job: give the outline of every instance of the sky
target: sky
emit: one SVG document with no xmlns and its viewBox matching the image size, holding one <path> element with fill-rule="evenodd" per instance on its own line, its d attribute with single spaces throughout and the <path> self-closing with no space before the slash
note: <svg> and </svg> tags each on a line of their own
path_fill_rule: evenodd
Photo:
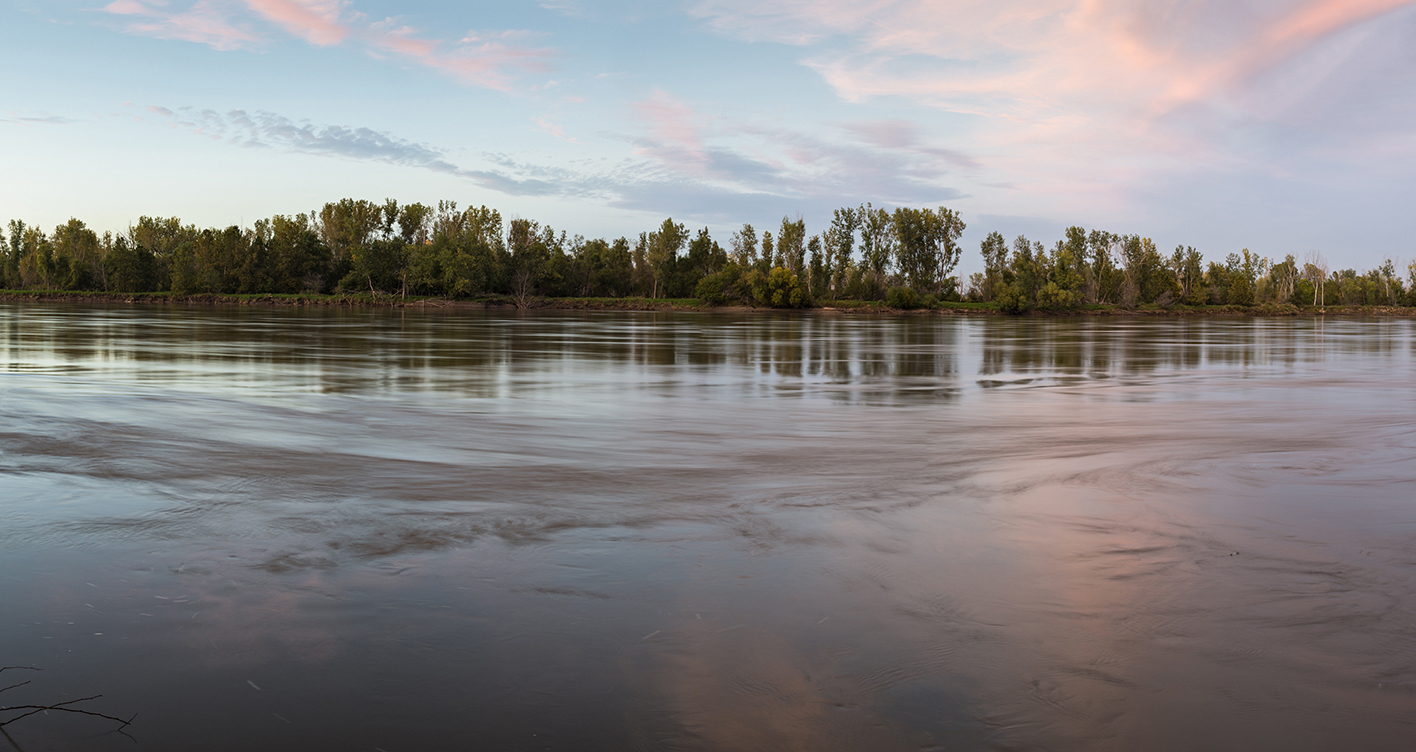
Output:
<svg viewBox="0 0 1416 752">
<path fill-rule="evenodd" d="M 634 236 L 669 217 L 726 239 L 743 222 L 774 231 L 784 217 L 804 217 L 811 232 L 824 230 L 837 206 L 950 206 L 966 220 L 964 272 L 979 269 L 977 242 L 992 230 L 1051 243 L 1070 225 L 1152 237 L 1163 251 L 1188 244 L 1215 261 L 1244 247 L 1273 258 L 1319 251 L 1335 269 L 1416 258 L 1416 0 L 664 0 L 509 0 L 497 3 L 366 0 L 0 0 L 0 215 L 48 228 L 77 216 L 96 229 L 122 231 L 140 215 L 176 216 L 201 226 L 249 225 L 258 218 L 309 211 L 343 197 L 483 205 L 589 237 Z"/>
</svg>

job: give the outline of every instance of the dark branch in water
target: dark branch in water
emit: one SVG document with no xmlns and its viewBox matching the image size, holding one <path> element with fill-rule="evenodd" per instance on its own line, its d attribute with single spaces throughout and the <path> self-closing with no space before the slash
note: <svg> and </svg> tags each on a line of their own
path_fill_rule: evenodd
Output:
<svg viewBox="0 0 1416 752">
<path fill-rule="evenodd" d="M 35 667 L 17 666 L 8 666 L 4 667 L 0 667 L 0 673 L 9 670 L 23 670 L 40 671 L 43 670 Z M 20 682 L 20 683 L 8 686 L 0 689 L 0 693 L 32 683 L 30 681 Z"/>
<path fill-rule="evenodd" d="M 0 720 L 0 730 L 12 723 L 30 716 L 49 711 L 63 712 L 96 717 L 116 722 L 121 725 L 114 730 L 128 737 L 124 731 L 132 722 L 136 714 L 127 719 L 71 706 L 84 702 L 101 698 L 101 694 L 45 705 L 30 704 L 11 706 L 0 706 L 0 713 L 20 712 L 20 714 L 7 719 Z M 0 672 L 11 670 L 21 670 L 42 671 L 38 668 L 22 666 L 0 667 Z M 6 691 L 30 684 L 31 680 L 0 688 L 0 692 Z"/>
</svg>

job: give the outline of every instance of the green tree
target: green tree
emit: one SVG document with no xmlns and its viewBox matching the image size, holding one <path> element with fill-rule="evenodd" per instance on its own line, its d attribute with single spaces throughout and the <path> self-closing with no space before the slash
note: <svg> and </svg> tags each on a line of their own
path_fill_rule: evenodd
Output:
<svg viewBox="0 0 1416 752">
<path fill-rule="evenodd" d="M 1385 305 L 1397 305 L 1402 292 L 1393 260 L 1389 257 L 1384 259 L 1383 265 L 1373 271 L 1374 282 L 1377 284 L 1379 292 L 1379 303 Z"/>
<path fill-rule="evenodd" d="M 899 207 L 892 214 L 892 223 L 896 238 L 895 249 L 896 267 L 908 285 L 917 290 L 933 289 L 935 283 L 936 255 L 934 238 L 937 233 L 937 222 L 931 210 Z"/>
<path fill-rule="evenodd" d="M 320 211 L 314 224 L 331 256 L 329 273 L 336 279 L 341 279 L 349 273 L 355 261 L 355 256 L 362 255 L 366 257 L 364 273 L 357 275 L 371 281 L 373 275 L 369 268 L 367 246 L 383 237 L 396 219 L 397 204 L 390 199 L 382 205 L 369 201 L 346 198 L 337 202 L 327 203 Z M 385 212 L 392 201 L 393 220 L 386 219 Z M 373 252 L 381 258 L 385 253 Z"/>
<path fill-rule="evenodd" d="M 755 266 L 758 261 L 758 241 L 756 232 L 752 225 L 744 223 L 739 231 L 734 232 L 731 242 L 733 262 L 743 267 Z"/>
<path fill-rule="evenodd" d="M 626 296 L 632 293 L 633 285 L 633 260 L 628 239 L 621 237 L 602 247 L 594 246 L 599 258 L 593 273 L 595 294 L 616 297 Z M 591 241 L 592 244 L 605 242 L 603 241 Z"/>
<path fill-rule="evenodd" d="M 699 280 L 695 287 L 694 297 L 702 302 L 715 305 L 737 300 L 744 300 L 751 295 L 755 279 L 762 276 L 754 268 L 733 264 L 729 264 L 719 271 L 708 275 Z"/>
<path fill-rule="evenodd" d="M 103 249 L 97 234 L 78 219 L 72 217 L 66 224 L 57 226 L 51 238 L 56 272 L 50 283 L 61 289 L 76 290 L 107 289 L 106 276 L 103 267 Z"/>
<path fill-rule="evenodd" d="M 793 221 L 784 216 L 777 237 L 777 253 L 780 258 L 779 264 L 790 271 L 799 278 L 805 276 L 805 239 L 806 235 L 804 219 L 799 218 Z"/>
<path fill-rule="evenodd" d="M 422 245 L 427 243 L 431 218 L 435 212 L 432 208 L 420 203 L 413 203 L 397 209 L 397 217 L 396 222 L 400 236 L 405 244 L 414 245 Z"/>
<path fill-rule="evenodd" d="M 687 245 L 687 255 L 682 266 L 684 271 L 692 278 L 692 282 L 696 283 L 697 279 L 717 272 L 728 263 L 728 256 L 724 249 L 712 239 L 708 228 L 703 227 Z"/>
<path fill-rule="evenodd" d="M 1074 243 L 1058 241 L 1052 255 L 1044 264 L 1048 267 L 1046 283 L 1038 291 L 1038 307 L 1053 309 L 1063 309 L 1075 307 L 1083 301 L 1083 275 L 1085 268 L 1085 261 L 1076 255 Z"/>
<path fill-rule="evenodd" d="M 1009 272 L 1008 261 L 1009 248 L 1005 239 L 999 232 L 993 231 L 981 242 L 980 251 L 986 266 L 979 292 L 980 300 L 994 300 L 1006 284 L 1004 277 Z"/>
<path fill-rule="evenodd" d="M 868 203 L 861 206 L 857 211 L 861 237 L 862 266 L 865 273 L 871 277 L 875 287 L 883 292 L 891 261 L 896 255 L 894 246 L 896 237 L 891 214 L 883 209 L 875 209 Z"/>
<path fill-rule="evenodd" d="M 25 229 L 25 224 L 19 220 L 9 220 L 9 237 L 3 241 L 4 253 L 3 266 L 0 271 L 4 287 L 14 289 L 23 286 L 20 280 L 19 267 L 22 239 Z"/>
<path fill-rule="evenodd" d="M 1079 226 L 1071 226 L 1065 230 L 1063 243 L 1068 253 L 1072 272 L 1077 275 L 1078 285 L 1074 291 L 1076 298 L 1075 303 L 1096 302 L 1095 282 L 1089 258 L 1089 248 L 1087 231 Z"/>
<path fill-rule="evenodd" d="M 1329 273 L 1328 265 L 1322 254 L 1314 250 L 1306 253 L 1303 273 L 1306 280 L 1310 283 L 1313 293 L 1313 306 L 1327 305 L 1326 284 Z"/>
<path fill-rule="evenodd" d="M 1227 254 L 1225 268 L 1228 285 L 1225 297 L 1228 304 L 1249 306 L 1256 302 L 1256 283 L 1259 276 L 1263 273 L 1265 264 L 1256 254 L 1252 254 L 1248 249 L 1243 249 L 1241 254 Z"/>
<path fill-rule="evenodd" d="M 664 220 L 659 229 L 647 237 L 646 260 L 653 273 L 653 287 L 650 298 L 657 298 L 660 286 L 673 272 L 673 268 L 688 239 L 688 233 L 684 224 L 676 224 L 669 218 Z"/>
<path fill-rule="evenodd" d="M 1297 281 L 1300 273 L 1295 258 L 1290 254 L 1281 262 L 1271 264 L 1264 286 L 1266 294 L 1264 297 L 1275 302 L 1284 303 L 1292 302 Z"/>
<path fill-rule="evenodd" d="M 810 304 L 810 299 L 799 278 L 784 267 L 774 267 L 765 278 L 761 278 L 754 290 L 754 296 L 759 304 L 780 308 L 800 308 Z"/>
<path fill-rule="evenodd" d="M 853 261 L 856 231 L 859 226 L 859 213 L 854 208 L 837 208 L 833 214 L 833 220 L 825 241 L 826 262 L 828 267 L 829 289 L 834 294 L 838 294 L 843 289 L 848 271 Z"/>
<path fill-rule="evenodd" d="M 1201 254 L 1192 247 L 1177 246 L 1168 260 L 1168 266 L 1175 277 L 1181 301 L 1188 305 L 1203 305 L 1207 296 L 1203 294 L 1203 271 Z"/>
<path fill-rule="evenodd" d="M 553 255 L 561 251 L 565 236 L 558 238 L 550 227 L 541 228 L 539 223 L 525 219 L 514 219 L 509 224 L 508 245 L 510 252 L 510 264 L 509 273 L 513 294 L 519 308 L 525 308 L 539 283 L 546 277 Z"/>
<path fill-rule="evenodd" d="M 1115 265 L 1115 254 L 1121 243 L 1121 237 L 1107 231 L 1093 230 L 1088 233 L 1088 258 L 1092 288 L 1088 293 L 1088 300 L 1092 302 L 1116 304 L 1120 303 L 1125 284 L 1125 274 Z"/>
<path fill-rule="evenodd" d="M 815 298 L 824 297 L 829 287 L 829 276 L 826 255 L 823 251 L 824 244 L 822 235 L 813 235 L 808 242 L 809 268 L 809 287 L 811 295 Z"/>
<path fill-rule="evenodd" d="M 271 292 L 292 293 L 316 293 L 324 291 L 329 278 L 331 256 L 329 250 L 322 241 L 315 227 L 312 216 L 304 213 L 292 216 L 276 215 L 270 219 L 271 238 L 268 245 L 271 268 Z"/>
<path fill-rule="evenodd" d="M 1152 240 L 1138 235 L 1127 235 L 1120 239 L 1120 247 L 1123 264 L 1124 276 L 1121 305 L 1129 309 L 1141 303 L 1164 302 L 1161 297 L 1168 295 L 1167 300 L 1174 301 L 1178 292 L 1178 285 Z"/>
<path fill-rule="evenodd" d="M 1010 285 L 1010 301 L 1020 305 L 1022 310 L 1029 310 L 1037 305 L 1037 292 L 1046 284 L 1046 268 L 1045 249 L 1041 243 L 1031 241 L 1020 234 L 1014 241 L 1012 263 L 1013 279 Z"/>
<path fill-rule="evenodd" d="M 168 218 L 141 216 L 137 222 L 128 228 L 127 236 L 130 244 L 147 249 L 152 252 L 157 262 L 158 290 L 171 289 L 170 267 L 178 251 L 185 245 L 194 242 L 198 232 L 194 224 L 184 224 L 177 216 Z"/>
</svg>

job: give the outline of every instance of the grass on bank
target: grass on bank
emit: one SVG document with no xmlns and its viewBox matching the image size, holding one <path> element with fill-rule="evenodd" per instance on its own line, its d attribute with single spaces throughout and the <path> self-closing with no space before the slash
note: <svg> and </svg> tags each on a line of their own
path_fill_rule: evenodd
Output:
<svg viewBox="0 0 1416 752">
<path fill-rule="evenodd" d="M 158 292 L 127 293 L 94 291 L 0 290 L 0 300 L 49 300 L 167 304 L 211 304 L 374 307 L 477 307 L 516 308 L 519 300 L 507 294 L 454 299 L 438 297 L 359 292 L 333 294 L 281 293 L 235 294 Z M 1068 309 L 1047 310 L 1037 309 L 1019 314 L 1023 316 L 1116 315 L 1243 316 L 1358 315 L 1416 316 L 1416 308 L 1396 306 L 1307 306 L 1267 303 L 1249 306 L 1231 305 L 1170 305 L 1145 304 L 1129 309 L 1111 304 L 1090 304 Z M 727 310 L 784 310 L 734 303 L 715 306 L 690 297 L 673 299 L 582 297 L 553 298 L 535 297 L 524 300 L 525 308 L 581 310 L 673 310 L 696 311 Z M 892 308 L 882 301 L 837 300 L 820 302 L 806 310 L 869 313 L 905 313 L 926 314 L 932 312 L 960 315 L 1004 315 L 995 302 L 929 301 L 910 309 Z"/>
</svg>

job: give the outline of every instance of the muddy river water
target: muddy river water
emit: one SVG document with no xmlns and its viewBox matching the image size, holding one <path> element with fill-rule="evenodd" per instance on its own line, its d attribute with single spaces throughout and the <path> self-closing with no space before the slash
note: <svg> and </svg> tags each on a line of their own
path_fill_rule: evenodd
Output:
<svg viewBox="0 0 1416 752">
<path fill-rule="evenodd" d="M 80 707 L 136 719 L 124 738 L 107 721 L 52 712 L 7 725 L 0 744 L 35 750 L 1410 750 L 1416 742 L 1416 365 L 1410 319 L 969 318 L 791 315 L 188 308 L 0 304 L 0 665 L 44 668 L 0 673 L 0 706 L 103 696 Z"/>
</svg>

